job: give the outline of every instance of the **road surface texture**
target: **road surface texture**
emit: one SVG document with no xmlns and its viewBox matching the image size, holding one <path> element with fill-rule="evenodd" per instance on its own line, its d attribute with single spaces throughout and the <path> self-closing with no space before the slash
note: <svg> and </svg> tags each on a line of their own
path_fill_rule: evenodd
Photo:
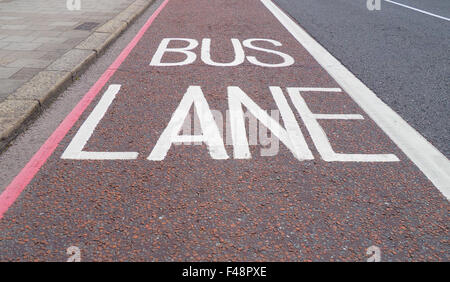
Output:
<svg viewBox="0 0 450 282">
<path fill-rule="evenodd" d="M 1 194 L 0 199 L 0 261 L 64 261 L 70 258 L 66 250 L 78 249 L 82 261 L 362 261 L 368 260 L 367 250 L 380 249 L 382 261 L 449 261 L 448 160 L 404 122 L 336 61 L 271 1 L 168 0 L 155 2 L 118 41 L 25 132 L 0 157 Z M 258 125 L 256 137 L 252 130 L 255 117 Z"/>
<path fill-rule="evenodd" d="M 276 0 L 275 2 L 292 16 L 298 23 L 370 88 L 385 102 L 434 145 L 448 158 L 450 154 L 450 102 L 449 98 L 450 80 L 450 1 L 430 0 L 426 1 L 412 0 L 400 0 L 394 2 L 403 4 L 447 18 L 447 20 L 435 17 L 391 3 L 381 0 L 380 10 L 369 11 L 366 6 L 366 0 L 323 0 L 319 1 L 309 0 Z"/>
</svg>

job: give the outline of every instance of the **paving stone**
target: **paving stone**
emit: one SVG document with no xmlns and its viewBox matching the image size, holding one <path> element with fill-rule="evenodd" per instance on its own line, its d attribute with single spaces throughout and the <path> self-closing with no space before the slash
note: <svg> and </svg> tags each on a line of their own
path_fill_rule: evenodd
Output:
<svg viewBox="0 0 450 282">
<path fill-rule="evenodd" d="M 7 67 L 25 68 L 23 67 L 34 68 L 43 68 L 49 65 L 51 61 L 50 60 L 36 59 L 19 59 L 7 65 L 9 66 Z"/>
<path fill-rule="evenodd" d="M 27 36 L 32 34 L 36 31 L 26 30 L 14 30 L 4 29 L 0 29 L 0 34 L 4 36 L 12 35 L 13 36 Z"/>
<path fill-rule="evenodd" d="M 40 25 L 36 24 L 34 25 L 30 25 L 25 28 L 25 29 L 35 31 L 41 31 L 52 30 L 54 27 L 46 25 Z"/>
<path fill-rule="evenodd" d="M 35 101 L 30 101 L 10 100 L 6 100 L 1 103 L 0 104 L 0 117 L 7 118 L 12 118 L 19 117 L 25 114 L 34 108 L 38 103 Z"/>
<path fill-rule="evenodd" d="M 84 63 L 92 60 L 95 56 L 95 52 L 90 50 L 73 49 L 69 51 L 50 65 L 47 69 L 55 71 L 72 71 L 74 74 L 79 71 Z"/>
<path fill-rule="evenodd" d="M 36 74 L 43 70 L 42 68 L 33 68 L 25 67 L 21 69 L 13 75 L 12 74 L 11 79 L 29 80 L 29 79 L 33 78 Z"/>
<path fill-rule="evenodd" d="M 127 24 L 126 22 L 120 20 L 116 20 L 114 19 L 107 22 L 107 23 L 100 27 L 95 30 L 98 32 L 116 33 L 120 33 L 126 28 Z"/>
<path fill-rule="evenodd" d="M 121 12 L 116 19 L 127 22 L 129 24 L 134 21 L 134 19 L 138 16 L 140 11 L 141 11 L 143 4 L 143 2 L 136 2 L 132 4 L 128 7 L 128 8 Z"/>
<path fill-rule="evenodd" d="M 77 44 L 58 43 L 60 44 L 54 43 L 42 43 L 40 47 L 35 50 L 49 53 L 59 50 L 62 50 L 67 51 L 73 48 Z M 82 40 L 81 38 L 80 41 Z"/>
<path fill-rule="evenodd" d="M 33 35 L 25 36 L 13 35 L 11 36 L 6 36 L 5 38 L 1 39 L 1 41 L 6 42 L 30 42 L 37 38 Z"/>
<path fill-rule="evenodd" d="M 66 39 L 65 37 L 40 37 L 33 40 L 33 42 L 40 43 L 62 43 L 67 40 Z"/>
<path fill-rule="evenodd" d="M 0 20 L 9 21 L 17 19 L 21 19 L 21 17 L 16 17 L 4 16 L 0 16 Z"/>
<path fill-rule="evenodd" d="M 2 24 L 1 26 L 0 24 L 0 29 L 15 30 L 22 30 L 26 29 L 26 25 L 18 25 L 6 24 Z"/>
<path fill-rule="evenodd" d="M 11 63 L 15 61 L 16 59 L 13 57 L 6 57 L 8 56 L 2 57 L 0 55 L 0 66 L 6 66 Z"/>
<path fill-rule="evenodd" d="M 12 50 L 27 51 L 31 51 L 36 49 L 42 44 L 40 43 L 35 43 L 31 42 L 23 43 L 13 42 L 3 48 L 5 50 Z"/>
<path fill-rule="evenodd" d="M 8 99 L 31 100 L 37 100 L 43 103 L 48 99 L 60 89 L 64 87 L 67 82 L 71 80 L 71 73 L 67 71 L 41 71 L 29 81 L 19 88 L 15 93 L 11 95 Z"/>
<path fill-rule="evenodd" d="M 75 22 L 73 21 L 71 22 L 54 22 L 49 25 L 52 26 L 74 26 L 78 24 L 79 24 L 79 22 Z"/>
<path fill-rule="evenodd" d="M 67 50 L 60 49 L 58 50 L 54 50 L 51 52 L 47 52 L 38 59 L 47 60 L 53 61 L 63 55 L 66 51 Z"/>
<path fill-rule="evenodd" d="M 0 79 L 0 86 L 1 84 L 0 91 L 0 101 L 2 101 L 18 88 L 26 81 L 24 80 L 4 79 Z"/>
<path fill-rule="evenodd" d="M 20 68 L 14 67 L 0 67 L 0 79 L 3 79 L 11 77 L 14 74 L 18 71 L 20 70 Z"/>
<path fill-rule="evenodd" d="M 80 37 L 78 38 L 70 38 L 65 41 L 64 44 L 69 44 L 73 46 L 75 46 L 79 44 L 84 40 L 86 39 Z"/>
<path fill-rule="evenodd" d="M 88 37 L 91 33 L 91 31 L 79 30 L 70 30 L 68 31 L 62 32 L 63 36 L 69 38 L 84 38 Z"/>
<path fill-rule="evenodd" d="M 11 136 L 15 130 L 19 129 L 23 124 L 26 119 L 30 117 L 38 108 L 39 104 L 37 101 L 19 101 L 7 100 L 0 103 L 0 140 L 3 140 Z"/>
<path fill-rule="evenodd" d="M 22 119 L 16 120 L 18 119 L 12 118 L 4 118 L 0 117 L 0 141 L 2 141 L 10 136 L 20 125 L 22 121 Z"/>
<path fill-rule="evenodd" d="M 57 37 L 62 35 L 64 33 L 60 31 L 51 30 L 47 30 L 49 31 L 36 31 L 32 33 L 38 37 Z"/>
<path fill-rule="evenodd" d="M 93 50 L 95 50 L 98 54 L 103 49 L 109 44 L 113 41 L 113 36 L 109 33 L 95 32 L 92 34 L 85 40 L 75 47 L 78 49 Z"/>
</svg>

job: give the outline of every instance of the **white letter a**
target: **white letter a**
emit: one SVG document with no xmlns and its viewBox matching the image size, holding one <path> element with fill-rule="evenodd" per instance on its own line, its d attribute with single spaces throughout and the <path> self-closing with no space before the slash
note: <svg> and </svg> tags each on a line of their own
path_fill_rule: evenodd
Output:
<svg viewBox="0 0 450 282">
<path fill-rule="evenodd" d="M 168 151 L 173 143 L 182 142 L 204 142 L 208 147 L 210 155 L 214 159 L 228 159 L 224 144 L 218 128 L 200 86 L 190 86 L 187 90 L 180 103 L 173 115 L 166 128 L 161 135 L 149 157 L 148 160 L 157 161 L 163 160 L 167 154 Z M 198 116 L 203 135 L 178 135 L 188 114 L 193 103 Z"/>
</svg>

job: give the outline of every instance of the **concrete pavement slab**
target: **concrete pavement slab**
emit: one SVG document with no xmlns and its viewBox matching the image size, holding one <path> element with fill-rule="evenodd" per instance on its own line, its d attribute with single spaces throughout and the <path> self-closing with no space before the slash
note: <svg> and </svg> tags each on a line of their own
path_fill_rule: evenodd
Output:
<svg viewBox="0 0 450 282">
<path fill-rule="evenodd" d="M 31 100 L 26 101 L 8 100 L 4 100 L 0 105 L 0 127 L 1 131 L 0 137 L 0 141 L 4 141 L 13 135 L 14 131 L 18 130 L 20 127 L 38 108 L 39 102 Z"/>
<path fill-rule="evenodd" d="M 72 49 L 66 53 L 47 67 L 47 70 L 52 71 L 67 71 L 71 72 L 74 77 L 81 71 L 89 65 L 95 57 L 96 53 L 92 50 L 88 50 Z"/>
<path fill-rule="evenodd" d="M 12 95 L 8 97 L 8 99 L 21 101 L 22 100 L 34 100 L 38 101 L 42 104 L 44 104 L 54 95 L 68 84 L 72 78 L 72 73 L 68 71 L 46 71 L 48 70 L 40 72 L 29 81 L 22 86 Z"/>
<path fill-rule="evenodd" d="M 116 19 L 114 19 L 107 22 L 107 23 L 100 27 L 96 29 L 97 32 L 116 33 L 120 33 L 124 31 L 127 25 L 127 23 L 122 20 Z"/>
<path fill-rule="evenodd" d="M 82 42 L 76 46 L 76 50 L 77 49 L 93 50 L 98 54 L 108 46 L 113 40 L 115 38 L 113 34 L 101 32 L 95 32 L 92 34 Z"/>
</svg>

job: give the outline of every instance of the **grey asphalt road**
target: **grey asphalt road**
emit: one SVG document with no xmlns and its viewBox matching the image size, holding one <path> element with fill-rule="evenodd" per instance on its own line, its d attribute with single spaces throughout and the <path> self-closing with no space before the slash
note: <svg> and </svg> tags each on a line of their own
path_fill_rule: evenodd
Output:
<svg viewBox="0 0 450 282">
<path fill-rule="evenodd" d="M 368 11 L 365 0 L 275 0 L 277 4 L 288 13 L 311 35 L 381 98 L 386 103 L 446 156 L 450 157 L 450 22 L 390 3 L 381 0 L 381 10 Z M 421 1 L 417 0 L 398 0 L 397 2 L 448 18 L 450 18 L 450 1 L 434 0 Z"/>
</svg>

